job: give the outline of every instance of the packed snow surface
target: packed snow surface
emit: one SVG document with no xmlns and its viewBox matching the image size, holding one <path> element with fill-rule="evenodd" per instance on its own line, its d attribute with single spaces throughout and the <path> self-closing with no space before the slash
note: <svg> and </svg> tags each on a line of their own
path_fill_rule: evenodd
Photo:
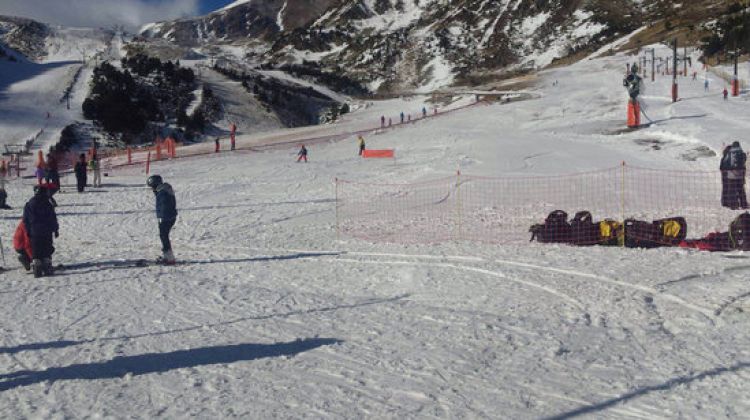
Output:
<svg viewBox="0 0 750 420">
<path fill-rule="evenodd" d="M 108 171 L 103 187 L 76 194 L 69 174 L 57 199 L 61 227 L 54 262 L 67 266 L 53 277 L 35 279 L 18 268 L 8 244 L 31 188 L 32 179 L 8 184 L 10 211 L 4 211 L 0 225 L 6 260 L 0 307 L 4 316 L 0 361 L 0 415 L 4 418 L 124 417 L 367 418 L 741 418 L 750 411 L 747 389 L 750 384 L 750 266 L 746 253 L 704 253 L 673 249 L 648 250 L 530 244 L 518 246 L 465 243 L 406 245 L 364 242 L 336 236 L 334 178 L 384 183 L 422 181 L 463 171 L 475 175 L 560 174 L 612 167 L 623 161 L 645 167 L 691 170 L 718 169 L 718 157 L 681 158 L 699 145 L 717 153 L 731 140 L 746 141 L 748 104 L 746 95 L 723 102 L 717 82 L 705 93 L 701 81 L 680 78 L 681 102 L 671 104 L 667 77 L 648 82 L 643 101 L 654 125 L 635 132 L 617 132 L 624 126 L 626 95 L 621 83 L 628 56 L 617 55 L 543 72 L 536 88 L 538 99 L 476 106 L 366 136 L 369 148 L 396 148 L 397 161 L 358 159 L 355 139 L 309 145 L 310 163 L 295 163 L 296 145 L 262 152 L 240 151 L 154 163 L 151 169 L 175 187 L 180 216 L 171 236 L 180 265 L 138 267 L 135 260 L 155 258 L 159 251 L 153 194 L 145 187 L 143 166 Z M 359 106 L 336 125 L 239 136 L 238 146 L 282 136 L 292 140 L 378 126 L 381 114 L 396 121 L 401 110 L 417 116 L 427 97 L 396 99 Z M 13 100 L 30 113 L 34 78 L 2 85 L 3 107 Z M 65 67 L 35 70 L 40 88 Z M 670 145 L 657 150 L 634 141 L 653 135 Z M 13 123 L 2 119 L 3 130 Z"/>
</svg>

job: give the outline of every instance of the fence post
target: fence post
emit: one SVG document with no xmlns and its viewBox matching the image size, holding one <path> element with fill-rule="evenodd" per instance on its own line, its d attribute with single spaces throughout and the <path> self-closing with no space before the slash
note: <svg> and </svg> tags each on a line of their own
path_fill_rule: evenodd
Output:
<svg viewBox="0 0 750 420">
<path fill-rule="evenodd" d="M 457 172 L 456 192 L 457 210 L 456 208 L 457 216 L 457 235 L 456 240 L 461 240 L 462 234 L 462 222 L 461 207 L 460 184 L 460 168 Z"/>
<path fill-rule="evenodd" d="M 146 168 L 146 175 L 148 175 L 150 170 L 151 152 L 149 151 L 147 155 Z"/>
<path fill-rule="evenodd" d="M 625 183 L 626 181 L 626 162 L 622 160 L 621 169 L 621 209 L 622 231 L 622 239 L 620 245 L 624 247 L 625 245 L 625 207 L 626 203 L 625 199 L 626 187 Z"/>
<path fill-rule="evenodd" d="M 334 179 L 335 185 L 334 183 L 335 197 L 335 212 L 336 234 L 336 241 L 339 241 L 340 236 L 339 217 L 339 211 L 338 188 L 338 179 L 336 176 Z"/>
</svg>

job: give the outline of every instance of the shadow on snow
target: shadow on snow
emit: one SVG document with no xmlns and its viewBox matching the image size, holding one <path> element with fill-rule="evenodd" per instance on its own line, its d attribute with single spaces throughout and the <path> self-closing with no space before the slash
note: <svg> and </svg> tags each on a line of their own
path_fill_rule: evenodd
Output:
<svg viewBox="0 0 750 420">
<path fill-rule="evenodd" d="M 314 338 L 285 343 L 265 344 L 244 344 L 213 346 L 162 353 L 151 353 L 132 356 L 119 356 L 107 361 L 90 363 L 75 364 L 63 367 L 54 367 L 38 371 L 20 371 L 0 376 L 0 391 L 5 391 L 20 387 L 47 381 L 115 379 L 130 375 L 134 376 L 166 372 L 171 370 L 219 364 L 224 364 L 255 360 L 268 357 L 291 356 L 323 346 L 341 343 L 341 340 L 329 338 Z"/>
</svg>

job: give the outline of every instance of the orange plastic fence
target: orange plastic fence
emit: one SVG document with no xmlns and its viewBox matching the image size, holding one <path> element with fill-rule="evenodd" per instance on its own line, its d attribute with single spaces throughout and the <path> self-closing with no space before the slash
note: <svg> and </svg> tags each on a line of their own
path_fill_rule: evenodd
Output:
<svg viewBox="0 0 750 420">
<path fill-rule="evenodd" d="M 669 171 L 623 166 L 604 170 L 560 176 L 518 177 L 482 177 L 463 174 L 427 182 L 407 184 L 376 184 L 336 180 L 337 230 L 342 235 L 376 241 L 407 243 L 425 243 L 449 240 L 468 240 L 501 243 L 522 243 L 529 242 L 531 225 L 545 223 L 545 218 L 556 209 L 566 211 L 569 219 L 583 209 L 591 212 L 594 221 L 612 219 L 621 222 L 629 218 L 650 221 L 677 216 L 685 218 L 688 227 L 680 230 L 681 235 L 697 238 L 714 231 L 725 231 L 739 211 L 728 207 L 742 207 L 740 189 L 725 183 L 719 171 Z"/>
<path fill-rule="evenodd" d="M 382 150 L 374 149 L 367 149 L 363 151 L 362 158 L 394 158 L 395 153 L 394 149 L 380 149 Z"/>
</svg>

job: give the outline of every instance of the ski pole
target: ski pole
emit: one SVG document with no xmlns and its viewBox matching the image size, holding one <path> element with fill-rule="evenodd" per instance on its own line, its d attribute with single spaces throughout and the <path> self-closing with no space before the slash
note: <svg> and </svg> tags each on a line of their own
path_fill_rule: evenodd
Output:
<svg viewBox="0 0 750 420">
<path fill-rule="evenodd" d="M 6 264 L 4 253 L 4 250 L 2 244 L 2 237 L 0 237 L 0 254 L 2 255 L 3 265 L 4 267 Z"/>
<path fill-rule="evenodd" d="M 650 119 L 643 110 L 641 107 L 641 112 L 646 119 L 651 123 L 654 123 L 653 120 Z"/>
</svg>

